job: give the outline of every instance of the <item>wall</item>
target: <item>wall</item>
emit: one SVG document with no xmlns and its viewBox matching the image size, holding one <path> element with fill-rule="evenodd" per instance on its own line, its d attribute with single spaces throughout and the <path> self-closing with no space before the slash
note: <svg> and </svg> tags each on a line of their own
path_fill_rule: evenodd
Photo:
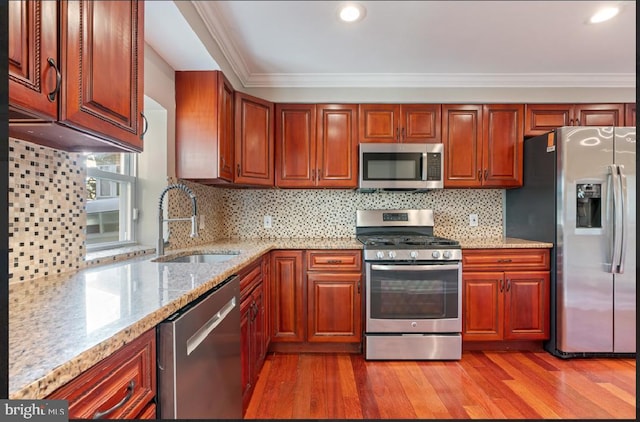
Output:
<svg viewBox="0 0 640 422">
<path fill-rule="evenodd" d="M 205 227 L 200 238 L 189 239 L 190 224 L 186 223 L 173 223 L 169 240 L 171 245 L 168 249 L 199 245 L 220 238 L 338 238 L 355 236 L 355 217 L 357 209 L 389 209 L 422 208 L 433 209 L 435 221 L 435 234 L 444 237 L 458 238 L 469 237 L 501 237 L 503 233 L 503 190 L 487 189 L 436 190 L 425 193 L 359 193 L 353 190 L 257 189 L 229 189 L 200 185 L 196 183 L 181 181 L 192 189 L 198 199 L 199 215 L 204 215 Z M 175 217 L 189 216 L 191 212 L 189 199 L 180 192 L 175 192 L 182 197 L 171 196 L 170 214 Z M 468 227 L 469 213 L 478 213 L 479 227 Z M 271 215 L 273 225 L 271 229 L 262 228 L 264 215 Z"/>
</svg>

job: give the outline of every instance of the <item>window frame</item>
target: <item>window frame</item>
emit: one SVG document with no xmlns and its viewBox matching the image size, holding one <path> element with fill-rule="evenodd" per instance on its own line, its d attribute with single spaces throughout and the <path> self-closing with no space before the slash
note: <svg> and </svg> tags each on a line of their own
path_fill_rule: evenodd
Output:
<svg viewBox="0 0 640 422">
<path fill-rule="evenodd" d="M 137 183 L 137 166 L 138 154 L 122 152 L 123 160 L 123 168 L 122 173 L 118 173 L 101 170 L 96 167 L 86 167 L 86 178 L 93 178 L 99 180 L 115 181 L 121 184 L 121 191 L 126 185 L 126 193 L 120 192 L 119 199 L 119 238 L 128 237 L 124 240 L 95 243 L 91 244 L 87 243 L 88 234 L 85 228 L 85 244 L 86 252 L 91 252 L 119 248 L 137 244 L 136 238 L 137 206 L 137 197 L 136 193 Z M 92 153 L 86 155 L 103 154 L 104 153 Z M 88 213 L 85 205 L 85 211 L 88 217 Z M 87 205 L 90 200 L 86 197 Z M 128 231 L 130 236 L 125 236 Z"/>
</svg>

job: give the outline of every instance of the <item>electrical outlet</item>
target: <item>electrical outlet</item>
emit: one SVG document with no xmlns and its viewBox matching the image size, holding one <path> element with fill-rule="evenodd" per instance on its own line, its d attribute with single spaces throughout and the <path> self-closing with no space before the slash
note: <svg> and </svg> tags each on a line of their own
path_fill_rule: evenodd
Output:
<svg viewBox="0 0 640 422">
<path fill-rule="evenodd" d="M 203 214 L 200 215 L 199 224 L 199 229 L 205 230 L 205 215 Z"/>
<path fill-rule="evenodd" d="M 264 217 L 264 225 L 263 223 L 264 228 L 268 229 L 272 228 L 272 217 L 267 215 L 265 216 Z"/>
<path fill-rule="evenodd" d="M 478 215 L 476 214 L 469 214 L 469 226 L 475 227 L 478 226 Z"/>
</svg>

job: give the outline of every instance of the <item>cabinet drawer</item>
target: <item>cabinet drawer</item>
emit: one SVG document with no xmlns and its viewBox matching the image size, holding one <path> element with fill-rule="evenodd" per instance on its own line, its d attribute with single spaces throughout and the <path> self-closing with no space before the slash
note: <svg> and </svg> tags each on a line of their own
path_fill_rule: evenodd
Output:
<svg viewBox="0 0 640 422">
<path fill-rule="evenodd" d="M 550 266 L 549 249 L 469 249 L 462 252 L 463 271 L 483 271 L 528 270 L 549 270 Z"/>
<path fill-rule="evenodd" d="M 156 370 L 155 366 L 156 354 L 155 330 L 152 329 L 57 390 L 47 398 L 52 399 L 61 399 L 69 401 L 69 419 L 122 419 L 135 418 L 145 410 L 156 394 Z"/>
<path fill-rule="evenodd" d="M 311 271 L 318 270 L 325 270 L 329 269 L 335 271 L 361 271 L 362 265 L 361 251 L 357 250 L 347 250 L 343 251 L 327 250 L 311 250 L 307 252 L 307 270 Z"/>
</svg>

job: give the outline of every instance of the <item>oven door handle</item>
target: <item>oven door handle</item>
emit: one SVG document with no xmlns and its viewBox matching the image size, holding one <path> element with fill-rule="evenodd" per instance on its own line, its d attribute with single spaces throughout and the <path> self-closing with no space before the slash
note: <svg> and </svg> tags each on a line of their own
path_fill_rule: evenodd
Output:
<svg viewBox="0 0 640 422">
<path fill-rule="evenodd" d="M 438 264 L 426 265 L 389 265 L 371 264 L 371 270 L 394 271 L 425 271 L 448 270 L 459 270 L 459 264 L 453 265 L 442 265 Z"/>
</svg>

